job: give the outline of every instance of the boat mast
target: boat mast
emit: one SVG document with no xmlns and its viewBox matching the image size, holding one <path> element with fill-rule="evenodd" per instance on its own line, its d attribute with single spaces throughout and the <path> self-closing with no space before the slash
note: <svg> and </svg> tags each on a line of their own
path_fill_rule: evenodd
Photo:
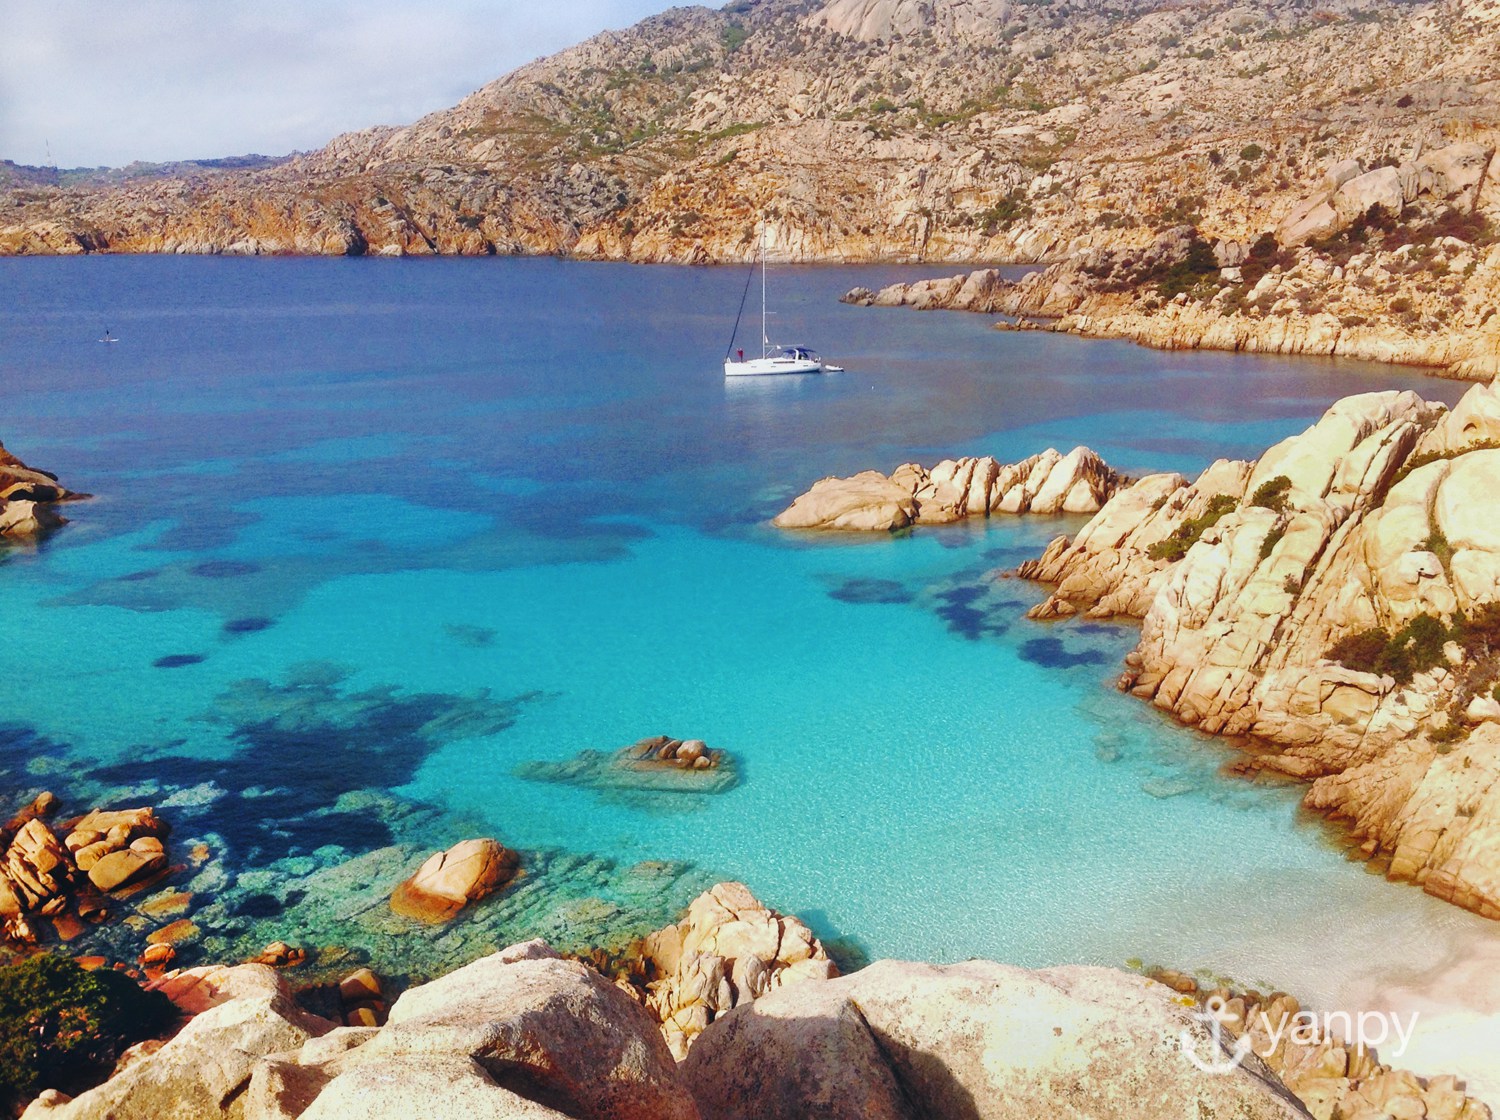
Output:
<svg viewBox="0 0 1500 1120">
<path fill-rule="evenodd" d="M 767 281 L 768 259 L 765 246 L 765 233 L 763 224 L 761 232 L 762 280 L 762 323 L 763 345 L 763 359 L 769 357 L 770 346 L 767 321 Z"/>
</svg>

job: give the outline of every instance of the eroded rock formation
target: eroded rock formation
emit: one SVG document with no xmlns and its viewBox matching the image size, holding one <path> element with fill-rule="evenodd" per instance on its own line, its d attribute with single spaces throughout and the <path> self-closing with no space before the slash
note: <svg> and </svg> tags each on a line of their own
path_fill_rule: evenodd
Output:
<svg viewBox="0 0 1500 1120">
<path fill-rule="evenodd" d="M 1019 574 L 1057 585 L 1034 617 L 1129 615 L 1142 618 L 1142 635 L 1121 685 L 1205 732 L 1251 736 L 1276 750 L 1255 756 L 1255 765 L 1313 781 L 1307 804 L 1350 821 L 1367 854 L 1389 860 L 1389 873 L 1490 917 L 1500 917 L 1500 707 L 1492 695 L 1500 684 L 1500 521 L 1500 390 L 1477 386 L 1451 412 L 1408 393 L 1372 393 L 1339 401 L 1314 427 L 1273 447 L 1256 463 L 1217 462 L 1192 483 L 1172 474 L 1148 477 L 1117 495 L 1074 539 L 1058 538 Z"/>
<path fill-rule="evenodd" d="M 103 895 L 132 888 L 166 868 L 168 861 L 163 839 L 168 833 L 167 825 L 148 808 L 113 811 L 96 810 L 62 826 L 62 840 L 48 823 L 59 803 L 51 793 L 43 793 L 0 831 L 0 936 L 17 945 L 34 945 L 40 940 L 36 922 L 50 919 L 60 935 L 71 934 L 80 922 L 102 922 L 108 911 Z"/>
<path fill-rule="evenodd" d="M 990 457 L 944 460 L 929 470 L 916 464 L 904 464 L 887 477 L 871 470 L 846 478 L 823 478 L 773 520 L 778 528 L 865 531 L 889 531 L 915 524 L 941 524 L 997 514 L 1095 513 L 1127 480 L 1089 449 L 1079 446 L 1065 456 L 1052 448 L 1014 464 L 1002 464 Z"/>
<path fill-rule="evenodd" d="M 82 496 L 73 494 L 60 484 L 55 475 L 30 468 L 0 445 L 0 543 L 34 540 L 66 522 L 57 509 L 58 504 Z"/>
<path fill-rule="evenodd" d="M 1032 972 L 983 960 L 943 966 L 883 960 L 848 977 L 783 989 L 729 1014 L 705 1033 L 683 1065 L 683 1075 L 705 1115 L 731 1120 L 793 1120 L 814 1115 L 832 1120 L 915 1120 L 920 1117 L 980 1117 L 989 1120 L 1027 1120 L 1056 1111 L 1079 1117 L 1129 1116 L 1143 1120 L 1191 1115 L 1236 1116 L 1252 1120 L 1306 1116 L 1296 1098 L 1253 1058 L 1227 1076 L 1206 1073 L 1183 1058 L 1182 1037 L 1201 1043 L 1203 1055 L 1221 1056 L 1204 1027 L 1165 987 L 1142 977 L 1097 968 L 1066 968 Z"/>
<path fill-rule="evenodd" d="M 720 883 L 694 900 L 682 921 L 644 938 L 636 953 L 654 979 L 648 983 L 645 1004 L 657 1020 L 674 1055 L 681 1060 L 696 1039 L 716 1018 L 777 988 L 811 979 L 825 979 L 838 973 L 818 938 L 797 918 L 781 914 L 761 904 L 742 883 Z"/>
</svg>

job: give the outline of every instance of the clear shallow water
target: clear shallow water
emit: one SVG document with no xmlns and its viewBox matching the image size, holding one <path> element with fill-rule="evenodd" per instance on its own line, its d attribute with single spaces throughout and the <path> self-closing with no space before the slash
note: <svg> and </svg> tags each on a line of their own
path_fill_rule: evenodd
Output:
<svg viewBox="0 0 1500 1120">
<path fill-rule="evenodd" d="M 1126 627 L 1033 625 L 1022 617 L 1037 591 L 987 574 L 1025 559 L 1078 521 L 1015 519 L 894 539 L 812 540 L 773 533 L 764 521 L 818 476 L 971 452 L 1011 458 L 1086 442 L 1125 470 L 1198 469 L 1219 455 L 1253 456 L 1347 393 L 1403 386 L 1452 402 L 1463 387 L 1369 365 L 1189 354 L 991 329 L 985 317 L 844 308 L 839 293 L 918 272 L 876 268 L 784 270 L 776 279 L 779 333 L 816 345 L 852 372 L 823 378 L 725 384 L 716 370 L 743 273 L 535 261 L 103 260 L 0 261 L 0 437 L 25 458 L 100 496 L 43 549 L 4 562 L 6 641 L 0 645 L 0 718 L 11 725 L 7 793 L 73 781 L 88 795 L 153 798 L 214 852 L 208 868 L 183 870 L 206 955 L 285 933 L 409 953 L 419 971 L 474 951 L 479 935 L 421 939 L 347 900 L 383 896 L 412 854 L 481 828 L 539 856 L 528 889 L 559 903 L 490 913 L 483 938 L 542 934 L 578 943 L 671 913 L 707 878 L 741 877 L 763 898 L 876 956 L 993 957 L 1023 964 L 1149 959 L 1294 989 L 1323 1004 L 1483 929 L 1477 919 L 1361 872 L 1295 809 L 1298 793 L 1220 779 L 1223 747 L 1170 724 L 1108 686 L 1134 634 Z M 617 747 L 656 732 L 703 738 L 740 759 L 745 780 L 719 797 L 631 800 L 513 777 L 516 764 Z M 439 811 L 411 813 L 371 799 L 389 793 Z"/>
</svg>

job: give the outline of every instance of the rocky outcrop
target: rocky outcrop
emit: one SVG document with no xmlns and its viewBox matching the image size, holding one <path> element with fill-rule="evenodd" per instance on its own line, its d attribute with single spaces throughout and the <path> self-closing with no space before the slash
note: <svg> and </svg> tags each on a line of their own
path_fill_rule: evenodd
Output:
<svg viewBox="0 0 1500 1120">
<path fill-rule="evenodd" d="M 634 1001 L 585 965 L 563 960 L 542 943 L 532 942 L 505 950 L 402 995 L 391 1008 L 388 1025 L 356 1048 L 325 1059 L 324 1048 L 267 1063 L 257 1081 L 301 1085 L 303 1095 L 322 1081 L 303 1116 L 309 1120 L 358 1114 L 360 1103 L 386 1116 L 410 1115 L 397 1110 L 416 1102 L 427 1078 L 436 1086 L 449 1074 L 455 1077 L 456 1099 L 446 1103 L 447 1091 L 439 1092 L 434 1107 L 452 1109 L 463 1103 L 484 1107 L 478 1115 L 493 1115 L 514 1107 L 517 1115 L 564 1115 L 584 1120 L 690 1120 L 698 1115 L 689 1096 L 677 1082 L 674 1063 L 652 1021 Z M 379 1101 L 372 1085 L 394 1082 L 403 1086 L 393 1100 Z M 546 1112 L 525 1109 L 526 1101 L 546 1107 Z M 270 1115 L 300 1115 L 290 1110 Z"/>
<path fill-rule="evenodd" d="M 1413 161 L 1366 170 L 1358 159 L 1345 160 L 1330 169 L 1322 185 L 1325 189 L 1294 207 L 1275 230 L 1281 245 L 1295 246 L 1347 230 L 1376 207 L 1391 216 L 1400 216 L 1407 206 L 1427 200 L 1451 205 L 1458 213 L 1471 213 L 1479 202 L 1479 192 L 1488 175 L 1495 148 L 1469 141 L 1420 154 Z"/>
<path fill-rule="evenodd" d="M 50 919 L 60 934 L 70 934 L 79 923 L 103 921 L 108 907 L 100 895 L 127 890 L 165 869 L 168 861 L 163 840 L 169 829 L 149 808 L 114 811 L 95 810 L 63 826 L 63 840 L 46 822 L 58 809 L 57 798 L 45 792 L 0 831 L 0 917 L 2 938 L 18 945 L 36 945 L 42 936 L 39 921 Z"/>
<path fill-rule="evenodd" d="M 67 522 L 56 509 L 60 503 L 82 497 L 72 493 L 62 486 L 55 475 L 30 468 L 0 445 L 0 543 L 33 541 Z"/>
<path fill-rule="evenodd" d="M 428 923 L 441 923 L 451 920 L 464 908 L 504 887 L 519 869 L 519 856 L 489 837 L 462 841 L 428 858 L 413 875 L 398 886 L 390 898 L 391 909 L 399 915 Z"/>
<path fill-rule="evenodd" d="M 1032 1118 L 1058 1111 L 1077 1117 L 1177 1118 L 1206 1115 L 1280 1119 L 1307 1116 L 1295 1098 L 1253 1058 L 1226 1075 L 1206 1073 L 1184 1058 L 1183 1038 L 1197 1044 L 1206 1061 L 1223 1057 L 1204 1025 L 1167 988 L 1144 978 L 1101 969 L 1068 968 L 1031 972 L 982 960 L 942 966 L 884 960 L 846 978 L 783 989 L 726 1016 L 703 1035 L 683 1065 L 683 1075 L 706 1116 L 790 1120 L 815 1115 L 833 1120 L 915 1120 L 920 1117 Z"/>
<path fill-rule="evenodd" d="M 1142 618 L 1142 642 L 1128 658 L 1122 686 L 1205 732 L 1251 737 L 1275 749 L 1254 755 L 1254 765 L 1312 781 L 1308 805 L 1349 820 L 1367 855 L 1387 860 L 1389 873 L 1483 914 L 1500 918 L 1500 785 L 1496 785 L 1500 714 L 1490 694 L 1500 685 L 1500 541 L 1493 533 L 1500 469 L 1500 390 L 1476 386 L 1452 412 L 1407 393 L 1372 393 L 1342 400 L 1310 429 L 1273 447 L 1256 463 L 1218 462 L 1191 484 L 1176 476 L 1152 476 L 1119 493 L 1073 540 L 1058 538 L 1019 574 L 1057 585 L 1034 617 L 1132 615 Z"/>
<path fill-rule="evenodd" d="M 855 288 L 843 301 L 866 306 L 968 311 L 1016 316 L 1023 325 L 1085 336 L 1121 338 L 1165 350 L 1200 349 L 1346 357 L 1437 368 L 1455 377 L 1486 381 L 1500 372 L 1500 326 L 1490 311 L 1500 293 L 1500 258 L 1488 222 L 1472 208 L 1492 161 L 1492 148 L 1466 142 L 1430 152 L 1415 164 L 1381 168 L 1348 181 L 1340 177 L 1359 163 L 1348 159 L 1331 170 L 1328 180 L 1356 201 L 1289 213 L 1280 230 L 1252 241 L 1204 240 L 1192 225 L 1167 230 L 1145 246 L 1087 249 L 1012 282 L 991 268 L 951 278 L 895 284 L 878 292 Z"/>
<path fill-rule="evenodd" d="M 570 1117 L 574 1120 L 696 1120 L 698 1112 L 655 1025 L 638 1003 L 592 970 L 535 941 L 505 949 L 399 997 L 384 1028 L 340 1027 L 299 1010 L 275 971 L 248 972 L 250 965 L 218 975 L 220 990 L 179 1034 L 105 1083 L 71 1101 L 49 1092 L 29 1107 L 26 1120 L 117 1120 L 232 1117 L 247 1120 L 323 1120 L 334 1117 Z M 182 986 L 181 999 L 216 981 L 209 975 Z"/>
<path fill-rule="evenodd" d="M 253 965 L 173 973 L 154 984 L 192 1018 L 175 1037 L 132 1047 L 108 1081 L 72 1100 L 50 1089 L 30 1105 L 22 1120 L 228 1120 L 291 1120 L 522 1117 L 550 1120 L 695 1120 L 700 1117 L 1028 1118 L 1058 1110 L 1080 1117 L 1386 1117 L 1485 1120 L 1489 1113 L 1446 1076 L 1423 1081 L 1317 1029 L 1287 1030 L 1301 1009 L 1290 995 L 1201 991 L 1181 974 L 1160 974 L 1161 981 L 1098 967 L 1029 971 L 982 960 L 943 966 L 886 960 L 838 979 L 801 923 L 764 910 L 740 884 L 722 884 L 698 900 L 685 922 L 655 935 L 658 950 L 722 962 L 735 994 L 703 1027 L 680 1065 L 634 991 L 536 940 L 512 946 L 399 996 L 385 1025 L 339 1026 L 304 1011 L 275 970 Z M 367 997 L 372 977 L 353 974 L 344 984 Z M 1249 1055 L 1230 1061 L 1242 1037 L 1252 1044 Z"/>
<path fill-rule="evenodd" d="M 1052 448 L 1014 464 L 1002 464 L 990 457 L 944 460 L 929 470 L 916 464 L 904 464 L 887 477 L 871 470 L 846 478 L 823 478 L 773 520 L 778 528 L 862 531 L 889 531 L 917 524 L 941 524 L 998 514 L 1095 513 L 1127 480 L 1086 447 L 1078 447 L 1065 456 Z"/>
<path fill-rule="evenodd" d="M 698 1036 L 719 1016 L 781 987 L 812 979 L 825 979 L 838 973 L 820 941 L 801 921 L 763 906 L 742 883 L 720 883 L 696 899 L 680 922 L 649 935 L 633 953 L 650 979 L 646 989 L 645 1005 L 659 1023 L 673 1055 L 682 1059 Z"/>
<path fill-rule="evenodd" d="M 739 780 L 737 767 L 727 751 L 709 748 L 702 740 L 681 740 L 666 736 L 653 736 L 611 753 L 588 749 L 563 762 L 535 761 L 523 762 L 514 769 L 515 776 L 528 780 L 567 783 L 609 794 L 676 794 L 723 793 L 735 787 Z"/>
</svg>

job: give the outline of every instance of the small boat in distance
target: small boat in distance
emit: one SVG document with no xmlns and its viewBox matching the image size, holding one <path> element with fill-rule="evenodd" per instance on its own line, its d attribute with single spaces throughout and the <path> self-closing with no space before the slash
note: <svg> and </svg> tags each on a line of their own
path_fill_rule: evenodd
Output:
<svg viewBox="0 0 1500 1120">
<path fill-rule="evenodd" d="M 778 346 L 770 342 L 768 331 L 767 288 L 768 265 L 763 235 L 759 252 L 762 278 L 762 353 L 760 357 L 747 358 L 743 349 L 736 350 L 734 344 L 743 315 L 745 302 L 754 273 L 754 264 L 749 274 L 724 364 L 724 377 L 806 374 L 817 374 L 827 372 L 842 372 L 842 367 L 827 365 L 815 351 L 802 346 Z"/>
<path fill-rule="evenodd" d="M 106 327 L 104 331 L 104 336 L 97 341 L 103 343 L 115 343 L 120 340 L 116 337 L 112 336 L 110 330 Z"/>
</svg>

